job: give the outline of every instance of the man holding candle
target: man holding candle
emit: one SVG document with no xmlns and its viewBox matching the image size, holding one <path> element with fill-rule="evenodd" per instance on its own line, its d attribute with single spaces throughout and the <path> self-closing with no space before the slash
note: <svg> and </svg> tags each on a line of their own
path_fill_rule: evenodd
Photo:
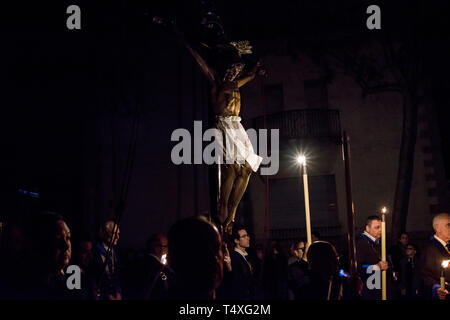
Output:
<svg viewBox="0 0 450 320">
<path fill-rule="evenodd" d="M 231 262 L 231 266 L 226 273 L 225 271 L 223 286 L 221 289 L 221 299 L 250 300 L 254 297 L 255 282 L 253 274 L 253 267 L 251 263 L 248 259 L 248 254 L 246 250 L 250 247 L 250 237 L 244 227 L 236 226 L 233 230 L 232 237 L 235 247 L 230 253 Z"/>
<path fill-rule="evenodd" d="M 136 275 L 133 282 L 137 287 L 136 294 L 136 298 L 141 299 L 160 300 L 166 298 L 168 293 L 168 286 L 167 275 L 168 271 L 165 264 L 165 259 L 168 252 L 168 242 L 167 237 L 163 234 L 153 234 L 146 240 L 146 253 L 137 269 Z"/>
<path fill-rule="evenodd" d="M 437 298 L 442 300 L 449 299 L 449 292 L 450 272 L 442 267 L 443 262 L 450 259 L 450 214 L 446 213 L 442 213 L 435 216 L 433 220 L 433 228 L 435 232 L 429 243 L 425 249 L 422 259 L 422 278 L 424 282 L 425 290 L 425 295 L 429 297 Z M 443 276 L 443 282 L 441 286 L 441 278 Z"/>
<path fill-rule="evenodd" d="M 376 286 L 377 283 L 381 284 L 381 272 L 377 272 L 379 270 L 383 271 L 388 269 L 388 265 L 387 261 L 381 261 L 381 248 L 380 244 L 381 232 L 381 218 L 377 216 L 369 216 L 366 221 L 365 231 L 356 239 L 356 257 L 358 265 L 358 269 L 362 280 L 364 284 L 362 295 L 362 300 L 381 300 L 381 286 Z M 368 285 L 374 275 L 376 277 L 374 286 Z"/>
</svg>

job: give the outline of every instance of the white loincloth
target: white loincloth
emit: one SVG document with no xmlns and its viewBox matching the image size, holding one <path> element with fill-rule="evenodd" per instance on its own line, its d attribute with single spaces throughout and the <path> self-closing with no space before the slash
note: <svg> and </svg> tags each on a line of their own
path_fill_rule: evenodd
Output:
<svg viewBox="0 0 450 320">
<path fill-rule="evenodd" d="M 224 117 L 220 116 L 216 116 L 216 126 L 221 132 L 225 139 L 219 139 L 218 143 L 223 152 L 226 163 L 233 163 L 237 162 L 239 164 L 244 165 L 246 160 L 254 172 L 257 171 L 263 159 L 255 153 L 252 145 L 247 133 L 241 123 L 241 118 L 238 116 L 230 116 Z"/>
</svg>

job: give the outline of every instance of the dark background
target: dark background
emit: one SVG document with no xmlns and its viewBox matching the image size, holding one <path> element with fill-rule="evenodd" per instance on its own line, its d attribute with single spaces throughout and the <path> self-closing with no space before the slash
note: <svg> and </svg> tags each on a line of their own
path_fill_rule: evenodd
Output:
<svg viewBox="0 0 450 320">
<path fill-rule="evenodd" d="M 172 1 L 63 1 L 58 4 L 15 2 L 2 8 L 0 15 L 1 25 L 0 77 L 1 139 L 0 219 L 8 221 L 19 221 L 41 209 L 55 210 L 65 214 L 73 230 L 90 230 L 103 216 L 91 219 L 82 214 L 86 209 L 86 186 L 89 182 L 89 160 L 100 152 L 92 142 L 100 133 L 95 131 L 95 123 L 102 115 L 97 105 L 122 105 L 129 114 L 133 114 L 133 106 L 138 102 L 153 119 L 152 132 L 166 132 L 167 124 L 159 120 L 172 113 L 182 118 L 182 112 L 168 109 L 158 97 L 163 89 L 170 90 L 170 83 L 165 87 L 158 87 L 158 82 L 164 81 L 165 69 L 175 64 L 172 50 L 183 50 L 180 46 L 168 47 L 167 43 L 173 40 L 151 24 L 151 17 L 155 15 L 176 17 L 179 24 L 188 32 L 195 32 L 201 10 L 200 1 L 185 1 L 181 5 Z M 404 36 L 409 1 L 382 2 L 352 1 L 279 1 L 272 2 L 248 1 L 215 1 L 213 6 L 221 17 L 226 31 L 231 39 L 248 39 L 254 41 L 300 37 L 341 28 L 347 32 L 361 33 L 365 26 L 367 5 L 379 4 L 382 9 L 382 27 L 391 28 L 398 37 Z M 450 128 L 448 104 L 450 97 L 449 28 L 445 1 L 435 1 L 426 6 L 424 30 L 430 37 L 429 54 L 436 57 L 431 65 L 433 89 L 435 95 L 447 177 L 450 181 Z M 66 7 L 71 4 L 78 4 L 82 11 L 82 29 L 70 31 L 66 27 Z M 40 193 L 39 200 L 22 195 L 18 192 L 19 188 Z M 166 158 L 168 154 L 162 154 L 155 148 L 154 157 Z M 202 108 L 197 114 L 201 116 L 207 114 Z M 139 224 L 139 217 L 134 217 L 133 224 Z M 173 194 L 167 193 L 166 197 L 169 202 Z M 149 197 L 141 201 L 153 201 Z"/>
</svg>

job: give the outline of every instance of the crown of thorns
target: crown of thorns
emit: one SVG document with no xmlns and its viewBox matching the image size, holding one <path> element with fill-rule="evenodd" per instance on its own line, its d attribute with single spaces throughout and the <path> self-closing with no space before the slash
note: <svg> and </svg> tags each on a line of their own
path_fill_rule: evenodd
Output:
<svg viewBox="0 0 450 320">
<path fill-rule="evenodd" d="M 245 41 L 230 42 L 230 46 L 231 45 L 236 48 L 237 52 L 240 57 L 245 54 L 252 54 L 252 46 L 250 45 L 248 40 L 243 40 Z"/>
</svg>

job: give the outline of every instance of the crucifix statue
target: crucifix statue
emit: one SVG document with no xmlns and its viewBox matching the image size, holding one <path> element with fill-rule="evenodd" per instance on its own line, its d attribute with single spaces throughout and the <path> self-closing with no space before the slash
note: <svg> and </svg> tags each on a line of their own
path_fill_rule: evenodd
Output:
<svg viewBox="0 0 450 320">
<path fill-rule="evenodd" d="M 241 123 L 239 115 L 241 108 L 241 97 L 239 89 L 258 75 L 266 75 L 260 60 L 250 68 L 246 68 L 246 64 L 242 56 L 253 52 L 248 41 L 231 42 L 215 41 L 211 45 L 200 41 L 198 45 L 209 50 L 209 54 L 214 57 L 209 64 L 200 54 L 198 49 L 194 49 L 194 45 L 190 42 L 180 33 L 173 22 L 170 27 L 177 34 L 193 57 L 210 84 L 210 99 L 215 117 L 215 126 L 223 136 L 219 143 L 224 159 L 219 163 L 220 169 L 220 187 L 218 200 L 217 217 L 212 217 L 221 232 L 231 233 L 237 209 L 247 187 L 251 173 L 257 171 L 263 158 L 255 153 L 249 138 Z M 154 17 L 153 22 L 167 26 L 167 22 L 158 17 Z"/>
</svg>

